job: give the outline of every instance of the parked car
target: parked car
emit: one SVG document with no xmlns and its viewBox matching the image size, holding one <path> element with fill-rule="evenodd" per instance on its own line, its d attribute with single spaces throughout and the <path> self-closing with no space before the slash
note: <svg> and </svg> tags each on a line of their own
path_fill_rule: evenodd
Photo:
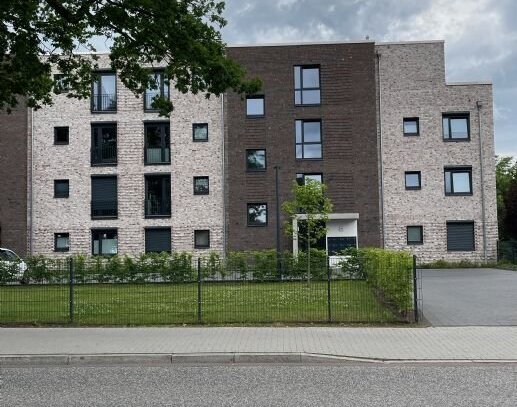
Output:
<svg viewBox="0 0 517 407">
<path fill-rule="evenodd" d="M 25 275 L 26 270 L 27 272 L 27 265 L 16 253 L 11 250 L 4 248 L 0 248 L 0 276 L 2 280 L 7 281 L 18 281 L 22 283 L 26 283 Z"/>
</svg>

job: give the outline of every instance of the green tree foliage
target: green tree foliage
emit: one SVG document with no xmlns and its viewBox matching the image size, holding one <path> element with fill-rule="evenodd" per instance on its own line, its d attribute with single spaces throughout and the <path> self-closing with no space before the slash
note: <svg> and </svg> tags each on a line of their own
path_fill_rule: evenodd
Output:
<svg viewBox="0 0 517 407">
<path fill-rule="evenodd" d="M 92 73 L 97 67 L 97 57 L 76 53 L 80 50 L 95 53 L 94 41 L 105 36 L 112 44 L 110 57 L 112 69 L 117 69 L 121 82 L 137 95 L 141 95 L 147 87 L 156 88 L 157 84 L 149 74 L 153 65 L 165 66 L 165 76 L 178 91 L 219 95 L 229 89 L 242 93 L 254 93 L 262 86 L 259 79 L 246 80 L 244 70 L 225 55 L 225 47 L 219 31 L 226 23 L 222 16 L 225 2 L 213 0 L 1 0 L 0 5 L 0 53 L 3 57 L 0 61 L 0 109 L 10 110 L 22 96 L 29 106 L 37 108 L 52 103 L 52 93 L 57 91 L 51 72 L 52 64 L 64 75 L 63 84 L 70 89 L 68 97 L 85 98 L 90 96 Z M 155 100 L 154 104 L 163 115 L 168 115 L 174 106 L 168 101 L 162 98 Z"/>
<path fill-rule="evenodd" d="M 508 239 L 510 238 L 517 239 L 517 228 L 515 225 L 517 213 L 517 199 L 515 191 L 517 188 L 517 162 L 513 157 L 507 156 L 498 157 L 496 167 L 497 202 L 498 215 L 499 233 L 501 239 Z"/>
</svg>

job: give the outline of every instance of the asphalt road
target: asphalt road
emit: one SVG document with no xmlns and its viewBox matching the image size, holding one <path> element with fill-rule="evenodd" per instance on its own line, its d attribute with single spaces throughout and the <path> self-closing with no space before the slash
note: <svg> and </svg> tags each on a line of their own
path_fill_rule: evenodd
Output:
<svg viewBox="0 0 517 407">
<path fill-rule="evenodd" d="M 517 406 L 517 364 L 464 364 L 458 365 L 438 364 L 321 364 L 284 366 L 267 364 L 262 365 L 163 366 L 159 367 L 68 367 L 6 368 L 0 369 L 0 406 L 20 406 L 154 406 L 389 406 Z"/>
<path fill-rule="evenodd" d="M 455 269 L 453 270 L 422 270 L 422 280 L 423 312 L 426 319 L 434 326 L 517 326 L 517 272 L 513 271 L 490 269 Z"/>
</svg>

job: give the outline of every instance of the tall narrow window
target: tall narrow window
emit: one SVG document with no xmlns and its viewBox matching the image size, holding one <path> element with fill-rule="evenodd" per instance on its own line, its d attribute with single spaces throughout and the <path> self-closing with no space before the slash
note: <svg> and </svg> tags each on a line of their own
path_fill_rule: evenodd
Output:
<svg viewBox="0 0 517 407">
<path fill-rule="evenodd" d="M 266 170 L 266 150 L 262 149 L 246 149 L 246 169 L 249 171 L 262 171 Z"/>
<path fill-rule="evenodd" d="M 251 96 L 247 97 L 246 102 L 246 113 L 247 117 L 263 117 L 265 114 L 265 110 L 264 95 L 257 95 L 255 96 Z"/>
<path fill-rule="evenodd" d="M 91 166 L 116 165 L 117 161 L 117 125 L 114 123 L 106 123 L 104 124 L 92 124 L 92 134 L 91 157 Z"/>
<path fill-rule="evenodd" d="M 68 198 L 69 196 L 69 180 L 67 179 L 63 179 L 59 180 L 54 180 L 54 197 L 57 198 Z"/>
<path fill-rule="evenodd" d="M 321 121 L 317 120 L 296 120 L 296 127 L 295 131 L 296 135 L 296 158 L 301 159 L 318 159 L 322 158 L 321 128 Z"/>
<path fill-rule="evenodd" d="M 93 229 L 92 232 L 92 255 L 103 255 L 107 256 L 112 255 L 116 255 L 118 252 L 118 234 L 116 229 Z"/>
<path fill-rule="evenodd" d="M 169 217 L 171 214 L 171 179 L 170 175 L 158 175 L 145 175 L 145 217 Z"/>
<path fill-rule="evenodd" d="M 107 218 L 116 218 L 118 214 L 117 187 L 117 176 L 92 176 L 91 181 L 92 192 L 91 211 L 92 219 Z"/>
<path fill-rule="evenodd" d="M 145 123 L 145 164 L 170 164 L 170 130 L 169 123 Z"/>
<path fill-rule="evenodd" d="M 116 111 L 117 107 L 116 82 L 116 73 L 109 73 L 99 72 L 94 75 L 95 78 L 92 87 L 92 96 L 91 107 L 93 112 L 111 112 Z"/>
<path fill-rule="evenodd" d="M 445 195 L 472 195 L 472 168 L 468 167 L 460 168 L 462 167 L 454 167 L 452 168 L 445 168 L 444 172 L 445 176 Z"/>
<path fill-rule="evenodd" d="M 470 140 L 470 122 L 468 113 L 464 113 L 460 114 L 444 114 L 442 119 L 443 125 L 443 137 L 445 141 L 466 141 Z"/>
<path fill-rule="evenodd" d="M 295 105 L 319 105 L 321 102 L 320 77 L 320 70 L 319 66 L 295 66 L 294 69 Z"/>
<path fill-rule="evenodd" d="M 153 101 L 158 98 L 163 98 L 169 101 L 169 87 L 168 82 L 165 77 L 163 71 L 157 71 L 149 75 L 151 83 L 147 88 L 145 92 L 144 99 L 144 107 L 145 111 L 157 111 L 158 109 L 153 106 Z"/>
</svg>

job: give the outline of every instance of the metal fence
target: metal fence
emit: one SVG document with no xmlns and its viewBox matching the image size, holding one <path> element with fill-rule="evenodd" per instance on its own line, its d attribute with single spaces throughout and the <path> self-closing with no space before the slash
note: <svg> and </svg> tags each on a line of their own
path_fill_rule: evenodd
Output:
<svg viewBox="0 0 517 407">
<path fill-rule="evenodd" d="M 23 274 L 13 266 L 0 267 L 0 324 L 140 325 L 204 324 L 307 323 L 337 322 L 342 323 L 397 323 L 418 321 L 416 268 L 414 260 L 372 265 L 362 258 L 315 258 L 309 263 L 304 259 L 255 258 L 252 262 L 243 257 L 223 260 L 217 257 L 193 259 L 188 256 L 179 255 L 174 257 L 158 256 L 142 260 L 127 258 L 79 258 L 60 260 L 37 258 L 29 261 L 29 269 Z"/>
<path fill-rule="evenodd" d="M 509 262 L 517 265 L 517 241 L 498 241 L 497 252 L 498 257 L 498 261 L 503 262 Z"/>
</svg>

